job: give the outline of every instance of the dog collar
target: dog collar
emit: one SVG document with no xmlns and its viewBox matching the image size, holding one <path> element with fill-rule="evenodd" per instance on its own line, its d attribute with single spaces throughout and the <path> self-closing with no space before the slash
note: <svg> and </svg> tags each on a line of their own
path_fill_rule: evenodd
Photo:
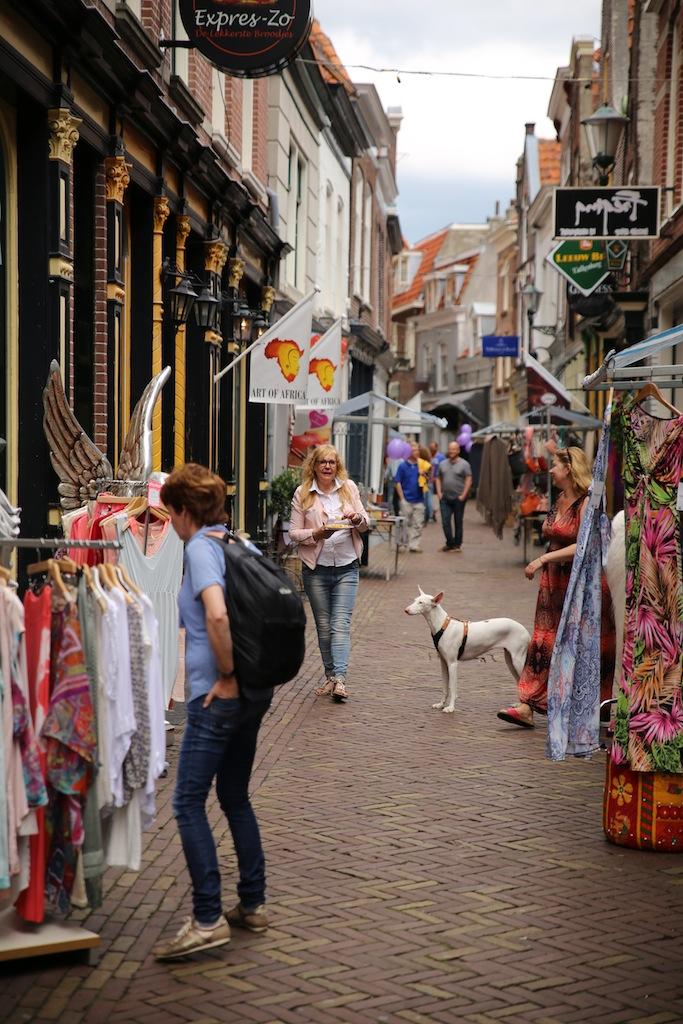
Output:
<svg viewBox="0 0 683 1024">
<path fill-rule="evenodd" d="M 447 616 L 440 630 L 431 635 L 435 648 L 438 653 L 438 645 L 446 629 L 453 619 L 449 616 Z M 469 621 L 457 620 L 462 621 L 463 627 L 463 637 L 457 655 L 457 660 L 461 660 L 465 652 L 468 634 Z"/>
</svg>

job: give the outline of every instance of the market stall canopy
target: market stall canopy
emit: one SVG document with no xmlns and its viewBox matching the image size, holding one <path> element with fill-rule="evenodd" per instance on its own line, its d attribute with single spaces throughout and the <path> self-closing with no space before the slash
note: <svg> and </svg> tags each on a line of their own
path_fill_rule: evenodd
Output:
<svg viewBox="0 0 683 1024">
<path fill-rule="evenodd" d="M 380 402 L 408 413 L 410 422 L 425 422 L 433 424 L 445 429 L 447 425 L 447 421 L 440 417 L 414 409 L 395 401 L 387 396 L 370 391 L 351 399 L 329 411 L 335 422 L 359 422 L 363 419 L 368 422 L 371 401 L 373 406 L 372 422 L 396 426 L 398 422 L 396 418 L 383 417 L 374 414 L 374 405 Z M 362 417 L 355 415 L 368 408 L 368 416 Z M 405 429 L 406 419 L 399 424 Z M 347 418 L 353 416 L 353 421 Z"/>
<path fill-rule="evenodd" d="M 432 412 L 442 412 L 447 416 L 449 410 L 456 410 L 467 420 L 471 420 L 481 428 L 485 423 L 486 417 L 486 398 L 485 389 L 480 389 L 458 392 L 430 399 Z"/>
<path fill-rule="evenodd" d="M 540 407 L 525 414 L 525 419 L 531 422 L 545 422 L 549 413 L 551 423 L 558 425 L 565 425 L 573 427 L 579 430 L 596 430 L 602 427 L 601 421 L 594 417 L 556 406 Z"/>
<path fill-rule="evenodd" d="M 680 364 L 658 364 L 636 367 L 632 364 L 641 362 L 683 343 L 683 325 L 677 325 L 629 347 L 620 352 L 610 351 L 600 367 L 592 374 L 584 378 L 583 385 L 584 390 L 605 389 L 611 386 L 629 388 L 632 384 L 636 386 L 650 379 L 655 383 L 680 386 L 681 372 Z"/>
<path fill-rule="evenodd" d="M 508 421 L 499 421 L 476 431 L 472 435 L 472 439 L 482 438 L 495 435 L 515 434 L 523 429 L 519 424 L 515 424 Z"/>
</svg>

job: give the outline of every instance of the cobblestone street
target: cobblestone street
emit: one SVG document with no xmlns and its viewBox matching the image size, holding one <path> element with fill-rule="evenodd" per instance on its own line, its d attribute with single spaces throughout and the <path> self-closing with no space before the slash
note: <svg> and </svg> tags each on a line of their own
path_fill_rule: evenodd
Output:
<svg viewBox="0 0 683 1024">
<path fill-rule="evenodd" d="M 140 1024 L 147 1022 L 298 1024 L 305 1022 L 392 1022 L 466 1024 L 660 1024 L 683 1021 L 683 857 L 623 850 L 604 842 L 601 824 L 604 754 L 588 762 L 549 763 L 544 756 L 545 722 L 530 732 L 499 723 L 495 711 L 516 696 L 501 651 L 491 660 L 462 664 L 455 715 L 445 715 L 430 708 L 440 694 L 440 671 L 424 620 L 402 614 L 420 583 L 427 592 L 445 591 L 444 606 L 451 615 L 472 619 L 509 614 L 531 627 L 537 587 L 524 579 L 522 553 L 508 530 L 500 543 L 469 506 L 463 555 L 441 553 L 441 528 L 431 524 L 423 533 L 424 554 L 402 555 L 397 578 L 384 582 L 385 546 L 371 551 L 372 574 L 363 579 L 355 615 L 348 704 L 340 706 L 312 695 L 320 676 L 319 654 L 312 639 L 302 676 L 281 690 L 263 728 L 252 790 L 267 853 L 271 927 L 265 937 L 234 931 L 231 945 L 169 966 L 156 963 L 149 952 L 161 935 L 170 935 L 190 909 L 188 880 L 170 806 L 181 728 L 170 734 L 170 772 L 160 787 L 157 829 L 148 836 L 141 874 L 107 872 L 104 906 L 83 921 L 102 938 L 93 968 L 66 958 L 4 965 L 0 979 L 4 1022 L 58 1021 L 62 1024 Z M 222 854 L 225 905 L 234 903 L 232 847 L 214 805 L 211 810 Z"/>
</svg>

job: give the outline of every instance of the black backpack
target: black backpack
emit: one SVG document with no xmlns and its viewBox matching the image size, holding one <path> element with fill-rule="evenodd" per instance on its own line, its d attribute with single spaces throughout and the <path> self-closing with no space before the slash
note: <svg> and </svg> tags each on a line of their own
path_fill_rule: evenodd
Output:
<svg viewBox="0 0 683 1024">
<path fill-rule="evenodd" d="M 225 582 L 225 596 L 231 630 L 236 678 L 239 685 L 252 690 L 266 689 L 286 683 L 297 675 L 304 659 L 306 617 L 302 600 L 285 573 L 269 559 L 252 549 L 233 534 L 227 533 L 225 539 L 211 538 L 223 547 L 226 567 Z"/>
</svg>

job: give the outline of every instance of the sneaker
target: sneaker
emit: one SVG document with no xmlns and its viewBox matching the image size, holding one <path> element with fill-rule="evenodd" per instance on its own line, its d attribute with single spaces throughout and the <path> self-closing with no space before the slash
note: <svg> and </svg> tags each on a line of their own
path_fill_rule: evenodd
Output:
<svg viewBox="0 0 683 1024">
<path fill-rule="evenodd" d="M 173 940 L 157 944 L 152 951 L 156 960 L 172 960 L 184 957 L 194 953 L 224 945 L 230 942 L 230 929 L 227 921 L 222 918 L 212 927 L 208 928 L 199 925 L 190 917 L 182 926 Z"/>
<path fill-rule="evenodd" d="M 264 903 L 250 911 L 246 911 L 239 902 L 235 907 L 225 913 L 225 917 L 230 926 L 240 927 L 255 933 L 262 933 L 266 931 L 268 927 L 268 920 Z"/>
<path fill-rule="evenodd" d="M 455 550 L 452 546 L 445 545 L 440 549 L 444 552 L 447 552 Z"/>
<path fill-rule="evenodd" d="M 332 693 L 333 700 L 339 703 L 347 701 L 348 695 L 345 684 L 345 679 L 342 677 L 337 677 L 335 681 Z"/>
</svg>

